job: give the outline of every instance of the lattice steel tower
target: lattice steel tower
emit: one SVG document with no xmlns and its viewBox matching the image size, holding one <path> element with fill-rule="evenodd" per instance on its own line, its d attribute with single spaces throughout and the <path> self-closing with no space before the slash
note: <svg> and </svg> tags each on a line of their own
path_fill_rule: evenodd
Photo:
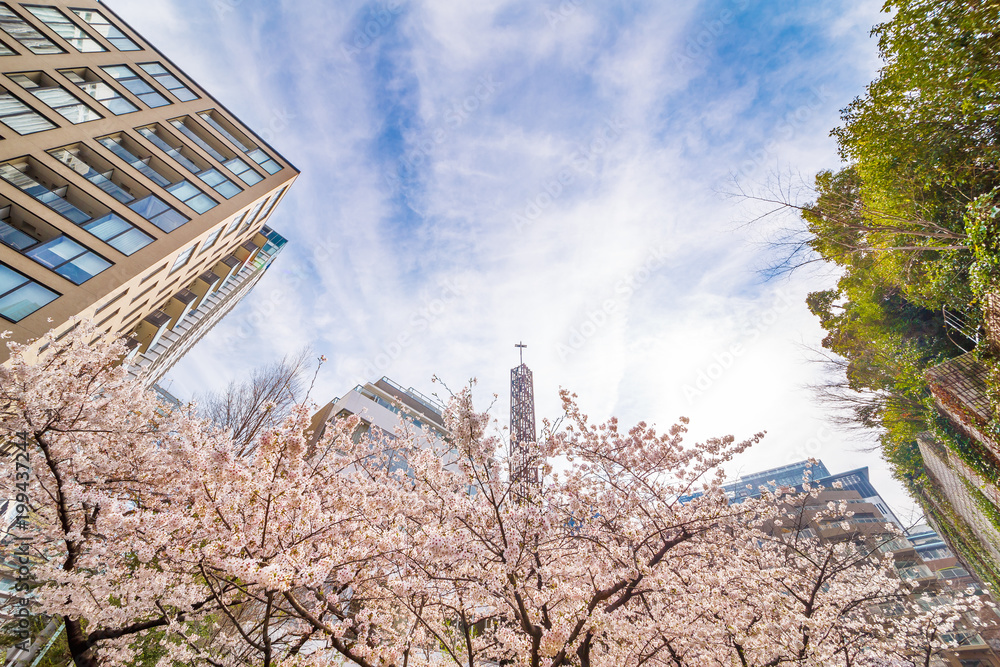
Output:
<svg viewBox="0 0 1000 667">
<path fill-rule="evenodd" d="M 510 470 L 511 480 L 520 495 L 525 496 L 540 491 L 541 483 L 539 472 L 539 462 L 536 455 L 529 450 L 528 445 L 536 442 L 536 425 L 533 392 L 533 384 L 532 371 L 523 363 L 523 350 L 527 345 L 520 343 L 515 346 L 520 350 L 521 362 L 519 366 L 511 370 L 510 435 Z"/>
</svg>

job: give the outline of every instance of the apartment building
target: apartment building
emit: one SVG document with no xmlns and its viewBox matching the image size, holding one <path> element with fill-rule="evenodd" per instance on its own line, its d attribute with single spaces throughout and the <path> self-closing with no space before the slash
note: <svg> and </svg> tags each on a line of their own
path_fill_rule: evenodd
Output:
<svg viewBox="0 0 1000 667">
<path fill-rule="evenodd" d="M 790 530 L 825 543 L 847 541 L 862 543 L 883 554 L 891 554 L 898 576 L 912 585 L 920 604 L 934 605 L 938 599 L 947 600 L 954 592 L 972 589 L 984 596 L 988 595 L 937 531 L 925 524 L 909 527 L 903 526 L 871 482 L 866 467 L 832 475 L 823 463 L 802 461 L 778 468 L 742 475 L 739 480 L 723 487 L 732 502 L 739 503 L 750 497 L 760 497 L 759 486 L 771 486 L 771 480 L 778 487 L 803 492 L 807 471 L 811 488 L 823 487 L 815 496 L 810 495 L 790 506 L 800 518 L 797 525 L 771 526 L 769 530 L 785 532 Z M 946 638 L 958 647 L 935 659 L 932 664 L 938 667 L 1000 667 L 1000 620 L 994 612 L 987 610 L 977 616 L 964 618 Z M 831 502 L 847 504 L 851 516 L 825 516 Z M 902 613 L 902 607 L 889 605 L 884 608 L 869 609 L 872 614 Z M 894 537 L 885 530 L 888 523 L 895 524 L 904 534 Z"/>
<path fill-rule="evenodd" d="M 10 330 L 19 343 L 35 339 L 52 328 L 66 333 L 73 317 L 92 319 L 106 335 L 127 337 L 134 374 L 151 385 L 254 286 L 286 241 L 266 224 L 299 171 L 103 4 L 92 0 L 53 0 L 39 3 L 0 2 L 0 330 Z M 6 348 L 0 350 L 0 362 L 7 360 Z"/>
<path fill-rule="evenodd" d="M 411 387 L 406 389 L 386 376 L 376 381 L 357 386 L 343 396 L 334 399 L 324 406 L 313 416 L 312 427 L 315 439 L 321 437 L 327 424 L 351 415 L 358 415 L 363 421 L 358 435 L 371 431 L 375 435 L 392 438 L 397 427 L 405 425 L 426 429 L 433 438 L 444 440 L 448 435 L 443 416 L 446 407 L 439 401 L 426 395 Z"/>
</svg>

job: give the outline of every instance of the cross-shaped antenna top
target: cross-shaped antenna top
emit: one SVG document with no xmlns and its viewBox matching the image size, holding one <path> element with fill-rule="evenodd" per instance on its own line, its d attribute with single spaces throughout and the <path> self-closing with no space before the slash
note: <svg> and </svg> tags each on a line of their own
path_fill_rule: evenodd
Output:
<svg viewBox="0 0 1000 667">
<path fill-rule="evenodd" d="M 519 348 L 521 365 L 523 365 L 523 349 L 527 347 L 527 345 L 522 343 L 519 343 L 514 346 L 517 348 Z"/>
</svg>

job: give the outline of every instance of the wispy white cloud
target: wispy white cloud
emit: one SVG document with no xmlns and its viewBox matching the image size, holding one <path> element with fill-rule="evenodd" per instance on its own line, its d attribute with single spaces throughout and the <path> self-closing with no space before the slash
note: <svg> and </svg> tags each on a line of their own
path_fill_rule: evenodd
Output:
<svg viewBox="0 0 1000 667">
<path fill-rule="evenodd" d="M 341 394 L 370 373 L 382 373 L 431 393 L 434 373 L 455 385 L 478 375 L 484 396 L 499 393 L 498 416 L 504 416 L 514 341 L 526 339 L 541 414 L 557 414 L 557 386 L 571 387 L 594 414 L 668 425 L 682 413 L 694 417 L 693 436 L 769 430 L 768 440 L 738 462 L 735 472 L 783 464 L 790 456 L 820 455 L 832 470 L 852 468 L 862 460 L 894 503 L 908 503 L 876 454 L 862 455 L 845 435 L 831 432 L 803 385 L 816 379 L 816 368 L 803 360 L 802 345 L 818 345 L 823 333 L 802 302 L 808 290 L 824 287 L 824 278 L 806 274 L 766 285 L 754 271 L 762 249 L 733 221 L 741 215 L 720 193 L 734 172 L 743 180 L 759 180 L 776 165 L 813 173 L 838 161 L 828 130 L 837 123 L 837 110 L 862 91 L 878 64 L 868 30 L 879 20 L 877 3 L 858 0 L 764 4 L 742 0 L 606 3 L 506 0 L 459 4 L 448 0 L 353 2 L 237 0 L 116 0 L 114 8 L 250 125 L 266 129 L 274 146 L 304 171 L 272 223 L 292 240 L 269 276 L 172 374 L 181 394 L 219 385 L 238 370 L 309 344 L 332 359 L 318 386 L 321 400 Z"/>
</svg>

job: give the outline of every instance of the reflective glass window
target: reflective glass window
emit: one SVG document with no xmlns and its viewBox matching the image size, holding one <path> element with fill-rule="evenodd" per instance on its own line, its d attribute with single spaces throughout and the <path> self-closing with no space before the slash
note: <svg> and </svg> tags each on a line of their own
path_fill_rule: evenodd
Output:
<svg viewBox="0 0 1000 667">
<path fill-rule="evenodd" d="M 54 124 L 12 95 L 3 91 L 0 95 L 0 122 L 21 135 L 25 135 L 56 128 Z"/>
<path fill-rule="evenodd" d="M 111 23 L 100 12 L 93 10 L 88 10 L 74 9 L 73 12 L 86 22 L 120 51 L 136 51 L 141 49 L 137 44 L 127 37 L 124 33 Z"/>
<path fill-rule="evenodd" d="M 127 204 L 133 201 L 135 197 L 131 195 L 77 155 L 65 149 L 56 149 L 48 152 L 54 157 L 62 162 L 120 202 Z"/>
<path fill-rule="evenodd" d="M 7 266 L 0 263 L 0 316 L 12 322 L 18 322 L 34 312 L 55 300 L 60 295 Z"/>
<path fill-rule="evenodd" d="M 115 79 L 124 87 L 135 95 L 150 108 L 155 108 L 171 104 L 168 100 L 154 89 L 151 85 L 141 78 L 136 72 L 126 65 L 102 66 L 104 71 Z"/>
<path fill-rule="evenodd" d="M 75 284 L 80 285 L 113 265 L 108 261 L 66 236 L 62 236 L 28 250 L 25 254 L 41 264 L 54 271 Z"/>
<path fill-rule="evenodd" d="M 21 17 L 13 11 L 6 4 L 0 3 L 0 30 L 2 30 L 19 42 L 33 53 L 37 55 L 66 53 L 65 51 L 39 32 Z"/>
<path fill-rule="evenodd" d="M 164 67 L 158 63 L 147 63 L 139 65 L 146 73 L 151 75 L 159 83 L 171 92 L 180 102 L 185 102 L 198 99 L 198 96 L 194 93 Z"/>
<path fill-rule="evenodd" d="M 85 93 L 116 115 L 121 115 L 138 111 L 138 108 L 105 82 L 101 81 L 89 81 L 73 71 L 63 71 L 62 74 L 79 87 Z"/>
<path fill-rule="evenodd" d="M 154 239 L 144 232 L 115 214 L 111 213 L 82 227 L 126 256 L 131 255 L 142 248 L 150 244 Z"/>
<path fill-rule="evenodd" d="M 197 244 L 195 244 L 182 251 L 175 260 L 168 274 L 171 274 L 183 268 L 190 260 Z"/>
<path fill-rule="evenodd" d="M 245 183 L 251 186 L 262 181 L 264 179 L 245 162 L 239 158 L 235 158 L 224 163 L 228 169 Z"/>
<path fill-rule="evenodd" d="M 171 232 L 188 222 L 190 219 L 181 214 L 154 195 L 150 195 L 131 204 L 130 208 L 165 232 Z"/>
<path fill-rule="evenodd" d="M 263 168 L 270 174 L 274 174 L 281 170 L 282 168 L 276 161 L 271 158 L 263 151 L 259 149 L 248 152 L 248 156 Z"/>
<path fill-rule="evenodd" d="M 68 42 L 77 50 L 84 53 L 103 52 L 107 50 L 92 38 L 82 29 L 72 22 L 68 17 L 55 7 L 25 6 L 25 8 L 57 34 Z"/>
<path fill-rule="evenodd" d="M 22 74 L 14 74 L 9 77 L 33 95 L 72 123 L 77 124 L 102 118 L 98 113 L 79 101 L 76 97 L 60 86 L 46 86 L 40 85 L 29 76 Z"/>
</svg>

